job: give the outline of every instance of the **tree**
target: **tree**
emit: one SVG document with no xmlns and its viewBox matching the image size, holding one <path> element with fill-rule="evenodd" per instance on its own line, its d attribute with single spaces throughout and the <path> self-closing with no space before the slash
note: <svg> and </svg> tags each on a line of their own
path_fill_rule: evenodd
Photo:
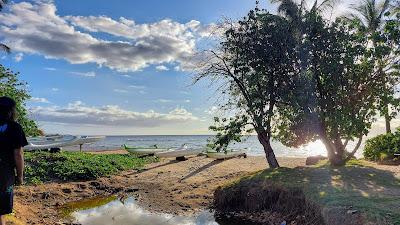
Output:
<svg viewBox="0 0 400 225">
<path fill-rule="evenodd" d="M 317 13 L 309 12 L 303 20 L 304 34 L 298 50 L 304 53 L 300 56 L 302 75 L 298 87 L 303 91 L 303 95 L 296 95 L 289 107 L 280 108 L 281 119 L 279 123 L 278 139 L 288 146 L 299 146 L 319 138 L 326 145 L 330 162 L 334 165 L 342 165 L 353 156 L 361 144 L 362 138 L 367 133 L 375 119 L 379 100 L 380 87 L 385 83 L 381 73 L 374 73 L 374 58 L 368 57 L 371 53 L 366 47 L 368 41 L 363 34 L 354 30 L 354 25 L 340 19 L 333 23 L 328 23 Z M 358 139 L 355 148 L 348 152 L 346 148 L 349 142 Z"/>
<path fill-rule="evenodd" d="M 221 109 L 224 109 L 235 115 L 230 118 L 216 119 L 217 125 L 209 128 L 218 132 L 213 147 L 219 151 L 225 150 L 231 141 L 239 141 L 242 132 L 256 132 L 259 140 L 263 147 L 269 167 L 274 168 L 279 166 L 270 142 L 272 137 L 273 123 L 277 116 L 276 111 L 278 106 L 286 104 L 286 98 L 290 96 L 291 88 L 296 75 L 295 43 L 292 27 L 285 18 L 267 13 L 257 8 L 237 23 L 229 23 L 230 27 L 225 33 L 217 50 L 208 51 L 208 56 L 200 66 L 196 78 L 196 82 L 205 78 L 209 79 L 214 83 L 223 83 L 218 89 L 227 96 L 227 101 L 220 104 Z"/>
<path fill-rule="evenodd" d="M 376 49 L 374 57 L 377 57 L 376 64 L 376 71 L 385 75 L 386 81 L 382 88 L 380 102 L 380 114 L 385 117 L 386 132 L 391 134 L 391 129 L 390 122 L 395 116 L 400 103 L 398 99 L 395 98 L 395 88 L 398 78 L 392 73 L 393 63 L 393 58 L 394 54 L 390 50 L 395 50 L 394 43 L 385 38 L 385 25 L 387 21 L 385 18 L 394 0 L 385 0 L 381 2 L 374 0 L 363 0 L 361 4 L 357 4 L 354 8 L 357 14 L 353 14 L 353 18 L 357 21 L 363 31 L 370 41 L 371 47 Z M 382 51 L 385 51 L 384 55 Z"/>
<path fill-rule="evenodd" d="M 2 43 L 0 43 L 0 50 L 2 50 L 8 53 L 10 52 L 10 48 L 6 45 Z M 0 11 L 3 9 L 5 5 L 8 1 L 9 0 L 0 0 Z"/>
<path fill-rule="evenodd" d="M 17 119 L 18 123 L 20 123 L 27 135 L 32 136 L 36 136 L 40 134 L 40 132 L 36 123 L 28 117 L 28 112 L 25 106 L 25 102 L 30 99 L 30 95 L 26 89 L 26 84 L 18 80 L 18 73 L 15 73 L 9 69 L 5 68 L 4 66 L 0 65 L 0 96 L 7 96 L 12 98 L 16 101 L 17 105 Z"/>
</svg>

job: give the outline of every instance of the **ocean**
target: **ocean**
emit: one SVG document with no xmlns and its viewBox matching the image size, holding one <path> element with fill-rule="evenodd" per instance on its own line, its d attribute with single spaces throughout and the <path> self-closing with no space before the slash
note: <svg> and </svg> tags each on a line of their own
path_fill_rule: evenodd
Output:
<svg viewBox="0 0 400 225">
<path fill-rule="evenodd" d="M 209 139 L 213 138 L 213 136 L 205 135 L 134 135 L 130 136 L 107 136 L 104 140 L 90 144 L 83 145 L 83 151 L 92 151 L 94 150 L 99 151 L 120 149 L 122 144 L 126 144 L 129 146 L 139 146 L 143 147 L 157 144 L 159 147 L 174 148 L 180 147 L 181 145 L 186 144 L 190 147 L 197 148 L 201 148 L 206 146 Z M 323 144 L 319 141 L 314 142 L 299 148 L 289 148 L 278 142 L 273 141 L 272 146 L 277 157 L 301 157 L 301 158 L 318 155 L 326 155 L 326 150 Z M 239 149 L 248 148 L 248 155 L 255 156 L 263 156 L 264 152 L 262 146 L 259 142 L 256 136 L 249 136 L 240 143 L 236 143 L 229 146 L 232 149 Z M 355 155 L 359 158 L 362 154 L 363 145 L 361 146 L 359 152 Z M 78 145 L 73 147 L 70 147 L 66 150 L 79 150 Z"/>
</svg>

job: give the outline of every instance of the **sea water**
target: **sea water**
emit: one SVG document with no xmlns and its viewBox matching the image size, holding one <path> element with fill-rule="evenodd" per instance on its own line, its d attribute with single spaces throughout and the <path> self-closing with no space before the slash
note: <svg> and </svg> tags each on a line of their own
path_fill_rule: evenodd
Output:
<svg viewBox="0 0 400 225">
<path fill-rule="evenodd" d="M 213 136 L 205 135 L 151 135 L 147 136 L 143 135 L 136 135 L 134 136 L 108 136 L 103 140 L 95 143 L 84 145 L 83 148 L 86 151 L 91 151 L 96 150 L 96 151 L 120 149 L 122 144 L 126 144 L 129 146 L 135 146 L 146 147 L 154 145 L 158 145 L 159 147 L 172 148 L 177 148 L 186 143 L 189 147 L 196 148 L 203 148 L 207 145 L 208 141 L 213 138 Z M 298 148 L 293 148 L 287 147 L 280 143 L 272 140 L 272 146 L 277 157 L 301 157 L 301 158 L 318 155 L 326 155 L 326 150 L 323 144 L 319 141 L 314 142 Z M 259 142 L 257 136 L 250 136 L 243 139 L 241 143 L 230 144 L 230 149 L 242 149 L 247 148 L 248 155 L 255 156 L 263 156 L 264 152 L 262 146 Z M 362 146 L 356 156 L 362 156 Z M 68 150 L 77 150 L 79 147 L 69 147 Z M 349 143 L 350 147 L 354 146 L 354 143 Z"/>
</svg>

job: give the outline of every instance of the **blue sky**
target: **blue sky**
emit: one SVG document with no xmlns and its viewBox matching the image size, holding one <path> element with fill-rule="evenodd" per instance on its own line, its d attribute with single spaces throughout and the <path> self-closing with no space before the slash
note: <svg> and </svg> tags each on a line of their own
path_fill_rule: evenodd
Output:
<svg viewBox="0 0 400 225">
<path fill-rule="evenodd" d="M 212 118 L 220 113 L 216 108 L 217 98 L 216 92 L 205 83 L 192 86 L 193 68 L 193 54 L 210 47 L 215 42 L 212 38 L 216 23 L 226 18 L 237 19 L 246 15 L 249 10 L 255 7 L 255 0 L 152 0 L 142 1 L 120 0 L 111 1 L 99 0 L 72 1 L 50 0 L 36 0 L 34 1 L 12 1 L 0 15 L 0 41 L 12 47 L 12 54 L 8 55 L 4 53 L 0 56 L 0 63 L 16 71 L 21 72 L 21 79 L 27 82 L 33 99 L 27 104 L 32 116 L 47 133 L 126 135 L 131 134 L 209 134 L 208 128 L 212 122 Z M 262 7 L 272 11 L 276 8 L 266 0 L 261 2 Z M 337 7 L 335 16 L 349 8 L 344 4 Z M 382 130 L 383 122 L 381 118 L 378 122 L 378 130 Z"/>
<path fill-rule="evenodd" d="M 192 76 L 189 59 L 191 54 L 207 46 L 213 25 L 225 17 L 238 18 L 245 15 L 247 11 L 255 6 L 255 0 L 204 0 L 200 1 L 176 0 L 158 0 L 136 1 L 125 0 L 107 1 L 97 0 L 69 1 L 12 1 L 0 15 L 0 40 L 14 49 L 11 55 L 1 55 L 0 63 L 22 73 L 20 78 L 28 83 L 33 99 L 28 105 L 32 113 L 32 117 L 39 121 L 41 127 L 46 131 L 52 133 L 97 134 L 208 134 L 208 128 L 215 113 L 215 92 L 204 83 L 192 86 Z M 272 7 L 264 0 L 262 5 L 267 8 Z"/>
</svg>

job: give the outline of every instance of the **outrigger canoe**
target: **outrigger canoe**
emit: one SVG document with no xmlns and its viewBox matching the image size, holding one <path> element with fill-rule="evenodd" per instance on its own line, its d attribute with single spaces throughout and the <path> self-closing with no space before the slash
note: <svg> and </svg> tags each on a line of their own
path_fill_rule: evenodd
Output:
<svg viewBox="0 0 400 225">
<path fill-rule="evenodd" d="M 210 158 L 216 159 L 220 160 L 233 158 L 242 156 L 246 157 L 247 156 L 246 153 L 248 151 L 244 150 L 230 150 L 226 151 L 219 152 L 215 151 L 208 151 L 207 153 L 207 157 Z"/>
<path fill-rule="evenodd" d="M 186 145 L 184 145 L 179 148 L 175 149 L 170 149 L 167 151 L 156 153 L 154 154 L 157 156 L 161 158 L 176 158 L 183 157 L 187 156 L 198 155 L 203 152 L 205 152 L 205 149 L 200 148 L 194 149 L 195 148 L 190 148 Z"/>
<path fill-rule="evenodd" d="M 142 155 L 155 155 L 153 154 L 161 152 L 165 151 L 168 151 L 168 149 L 164 148 L 158 148 L 156 145 L 152 147 L 132 147 L 125 145 L 121 146 L 127 151 L 131 153 Z"/>
<path fill-rule="evenodd" d="M 79 140 L 79 136 L 67 135 L 59 135 L 55 136 L 49 136 L 41 137 L 29 138 L 28 141 L 28 145 L 24 147 L 24 150 L 30 151 L 47 149 L 58 148 L 74 145 L 75 142 Z"/>
</svg>

